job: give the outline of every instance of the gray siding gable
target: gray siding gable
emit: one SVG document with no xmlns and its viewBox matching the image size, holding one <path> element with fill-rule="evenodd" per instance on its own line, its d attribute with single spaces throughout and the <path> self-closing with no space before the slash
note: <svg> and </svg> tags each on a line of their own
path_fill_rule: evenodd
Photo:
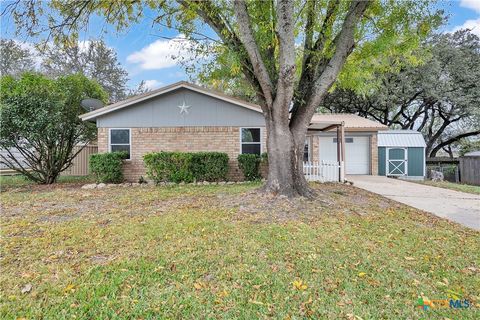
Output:
<svg viewBox="0 0 480 320">
<path fill-rule="evenodd" d="M 226 126 L 249 127 L 262 127 L 266 125 L 262 113 L 225 101 L 184 88 L 180 88 L 175 90 L 150 99 L 139 102 L 134 105 L 102 115 L 97 118 L 97 127 L 116 128 L 168 127 L 199 126 Z M 181 114 L 179 106 L 185 103 L 188 107 L 188 114 Z"/>
</svg>

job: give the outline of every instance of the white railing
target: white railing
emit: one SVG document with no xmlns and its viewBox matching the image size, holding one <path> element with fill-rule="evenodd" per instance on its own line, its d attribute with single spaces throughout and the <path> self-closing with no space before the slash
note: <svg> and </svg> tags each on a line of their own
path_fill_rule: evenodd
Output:
<svg viewBox="0 0 480 320">
<path fill-rule="evenodd" d="M 339 170 L 340 166 L 338 162 L 334 161 L 309 161 L 303 163 L 303 169 L 305 177 L 307 181 L 333 182 L 339 182 Z"/>
</svg>

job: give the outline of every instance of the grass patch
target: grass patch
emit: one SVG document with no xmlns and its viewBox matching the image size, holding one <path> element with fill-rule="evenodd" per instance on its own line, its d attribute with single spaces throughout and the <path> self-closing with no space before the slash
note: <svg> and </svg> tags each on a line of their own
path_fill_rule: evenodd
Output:
<svg viewBox="0 0 480 320">
<path fill-rule="evenodd" d="M 446 181 L 442 181 L 436 182 L 430 180 L 420 181 L 419 183 L 442 188 L 469 193 L 475 194 L 479 194 L 480 196 L 480 186 L 469 185 L 465 184 L 455 183 Z"/>
<path fill-rule="evenodd" d="M 20 187 L 31 186 L 37 185 L 36 183 L 27 179 L 21 175 L 13 175 L 9 176 L 0 176 L 0 189 L 3 190 Z M 94 182 L 94 178 L 89 176 L 59 176 L 57 183 L 64 184 L 81 183 L 85 183 Z"/>
<path fill-rule="evenodd" d="M 52 190 L 8 191 L 0 194 L 2 206 L 0 296 L 0 318 L 53 318 L 57 319 L 88 318 L 156 319 L 161 318 L 236 318 L 244 319 L 276 318 L 369 319 L 408 319 L 431 318 L 479 319 L 480 271 L 479 233 L 352 187 L 332 184 L 316 185 L 319 201 L 278 202 L 275 206 L 287 208 L 293 218 L 284 220 L 284 211 L 266 207 L 254 190 L 258 183 L 239 185 L 118 188 L 91 190 L 57 188 Z M 443 309 L 424 311 L 414 306 L 421 294 L 431 299 L 442 299 L 455 295 L 474 303 L 474 307 L 464 310 Z M 260 217 L 277 215 L 282 218 L 268 220 Z M 31 290 L 21 293 L 30 284 Z"/>
</svg>

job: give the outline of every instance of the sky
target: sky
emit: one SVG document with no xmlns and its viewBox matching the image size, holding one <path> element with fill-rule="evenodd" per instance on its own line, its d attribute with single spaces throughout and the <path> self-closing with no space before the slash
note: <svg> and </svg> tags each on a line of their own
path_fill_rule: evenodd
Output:
<svg viewBox="0 0 480 320">
<path fill-rule="evenodd" d="M 85 40 L 103 38 L 108 46 L 112 47 L 117 53 L 119 61 L 129 74 L 129 86 L 134 87 L 144 80 L 149 88 L 153 89 L 182 80 L 188 80 L 188 76 L 183 69 L 171 56 L 188 55 L 188 51 L 184 50 L 185 42 L 181 40 L 182 35 L 176 31 L 163 28 L 159 30 L 152 27 L 153 16 L 147 12 L 141 22 L 132 26 L 126 31 L 119 34 L 113 31 L 101 21 L 93 21 L 90 28 L 81 32 L 80 36 L 81 40 Z M 448 17 L 447 23 L 440 29 L 443 33 L 457 30 L 461 28 L 469 28 L 480 37 L 480 0 L 440 1 L 438 6 L 444 10 Z M 2 38 L 10 38 L 29 43 L 38 41 L 38 39 L 32 39 L 25 36 L 15 34 L 15 27 L 12 22 L 2 18 L 0 25 L 0 34 Z"/>
</svg>

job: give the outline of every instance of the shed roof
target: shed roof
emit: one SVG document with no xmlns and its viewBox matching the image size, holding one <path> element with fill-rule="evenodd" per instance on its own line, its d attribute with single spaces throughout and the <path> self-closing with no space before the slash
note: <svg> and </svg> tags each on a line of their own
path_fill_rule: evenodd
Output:
<svg viewBox="0 0 480 320">
<path fill-rule="evenodd" d="M 420 132 L 412 130 L 389 130 L 389 131 L 378 132 L 378 146 L 381 147 L 426 147 L 426 144 L 422 134 Z"/>
<path fill-rule="evenodd" d="M 464 155 L 464 156 L 473 157 L 480 157 L 480 149 L 479 151 L 475 151 L 469 152 L 465 154 Z"/>
</svg>

